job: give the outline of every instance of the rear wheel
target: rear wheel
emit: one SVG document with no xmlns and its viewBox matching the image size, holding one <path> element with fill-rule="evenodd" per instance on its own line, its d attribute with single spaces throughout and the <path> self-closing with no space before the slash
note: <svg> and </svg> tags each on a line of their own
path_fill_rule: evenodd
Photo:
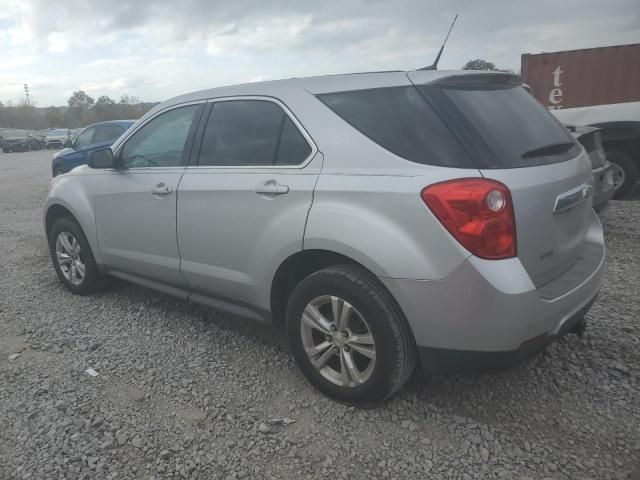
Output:
<svg viewBox="0 0 640 480">
<path fill-rule="evenodd" d="M 625 198 L 631 194 L 640 178 L 640 172 L 638 167 L 630 157 L 623 153 L 618 151 L 606 151 L 606 158 L 612 163 L 614 170 L 614 187 L 615 189 L 614 198 L 619 199 Z"/>
<path fill-rule="evenodd" d="M 286 321 L 287 338 L 295 360 L 308 380 L 321 392 L 336 400 L 359 405 L 376 404 L 386 399 L 402 387 L 415 367 L 416 351 L 414 340 L 403 316 L 386 290 L 378 283 L 377 279 L 361 268 L 349 265 L 343 265 L 324 269 L 314 273 L 302 280 L 294 290 L 288 302 Z"/>
<path fill-rule="evenodd" d="M 57 275 L 67 289 L 78 295 L 87 295 L 104 286 L 105 282 L 99 271 L 87 240 L 80 226 L 71 217 L 65 217 L 57 220 L 53 225 L 49 233 L 49 245 L 50 253 Z"/>
</svg>

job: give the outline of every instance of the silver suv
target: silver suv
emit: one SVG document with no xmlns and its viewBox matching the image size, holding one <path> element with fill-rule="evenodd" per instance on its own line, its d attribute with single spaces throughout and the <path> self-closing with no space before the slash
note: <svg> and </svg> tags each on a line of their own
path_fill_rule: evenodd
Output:
<svg viewBox="0 0 640 480">
<path fill-rule="evenodd" d="M 192 93 L 162 103 L 147 114 L 109 148 L 92 153 L 91 162 L 53 180 L 43 214 L 51 255 L 58 276 L 68 289 L 83 296 L 103 286 L 110 275 L 241 316 L 283 325 L 293 356 L 306 377 L 320 391 L 340 401 L 372 404 L 388 398 L 406 382 L 418 361 L 426 373 L 504 367 L 541 350 L 561 335 L 584 328 L 583 316 L 599 291 L 605 256 L 602 228 L 592 208 L 591 160 L 567 132 L 520 84 L 518 77 L 502 73 L 419 71 L 356 74 L 247 84 Z"/>
</svg>

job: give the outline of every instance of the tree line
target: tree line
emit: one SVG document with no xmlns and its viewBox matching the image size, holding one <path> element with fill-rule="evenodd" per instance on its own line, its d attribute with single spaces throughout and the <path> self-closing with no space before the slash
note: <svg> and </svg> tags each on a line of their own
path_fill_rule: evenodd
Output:
<svg viewBox="0 0 640 480">
<path fill-rule="evenodd" d="M 99 121 L 122 119 L 138 119 L 158 103 L 142 102 L 139 98 L 134 96 L 124 95 L 117 101 L 105 95 L 99 96 L 96 101 L 82 89 L 73 93 L 67 102 L 67 106 L 55 107 L 39 107 L 28 104 L 25 99 L 16 104 L 12 102 L 0 103 L 0 128 L 9 128 L 35 130 L 40 130 L 50 128 L 80 128 Z"/>
</svg>

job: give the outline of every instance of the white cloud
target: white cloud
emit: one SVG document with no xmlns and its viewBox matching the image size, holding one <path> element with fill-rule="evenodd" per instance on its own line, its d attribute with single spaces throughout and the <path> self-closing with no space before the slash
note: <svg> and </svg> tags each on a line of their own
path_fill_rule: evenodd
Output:
<svg viewBox="0 0 640 480">
<path fill-rule="evenodd" d="M 123 92 L 148 100 L 160 100 L 183 92 L 226 84 L 277 78 L 353 71 L 418 68 L 432 62 L 454 13 L 461 14 L 441 62 L 442 68 L 458 68 L 471 58 L 485 58 L 504 68 L 519 69 L 520 53 L 578 48 L 637 41 L 640 36 L 640 11 L 635 0 L 604 2 L 597 0 L 541 0 L 526 2 L 451 0 L 444 4 L 435 0 L 401 0 L 385 1 L 343 0 L 336 2 L 265 0 L 195 0 L 142 2 L 130 0 L 104 0 L 98 3 L 79 0 L 0 0 L 0 41 L 3 67 L 0 71 L 0 100 L 17 100 L 26 81 L 40 105 L 65 103 L 70 93 L 82 87 L 94 96 L 105 94 L 118 98 Z"/>
</svg>

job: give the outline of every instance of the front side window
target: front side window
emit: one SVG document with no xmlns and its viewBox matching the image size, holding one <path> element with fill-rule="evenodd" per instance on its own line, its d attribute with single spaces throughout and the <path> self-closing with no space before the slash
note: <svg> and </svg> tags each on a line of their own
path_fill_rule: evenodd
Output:
<svg viewBox="0 0 640 480">
<path fill-rule="evenodd" d="M 124 132 L 124 128 L 118 125 L 104 125 L 102 126 L 98 126 L 94 135 L 93 143 L 97 143 L 106 142 L 114 140 L 120 136 Z"/>
<path fill-rule="evenodd" d="M 89 145 L 93 143 L 93 136 L 95 131 L 95 127 L 89 127 L 80 134 L 77 138 L 75 142 L 75 147 L 83 147 Z"/>
<path fill-rule="evenodd" d="M 218 102 L 212 108 L 202 141 L 199 158 L 199 165 L 210 166 L 253 166 L 298 165 L 304 162 L 311 152 L 311 148 L 296 126 L 280 106 L 271 101 L 259 100 L 234 100 Z"/>
<path fill-rule="evenodd" d="M 187 160 L 187 153 L 185 148 L 191 127 L 200 105 L 191 105 L 174 109 L 159 115 L 144 125 L 127 140 L 121 151 L 121 160 L 124 168 L 159 167 L 171 167 L 185 165 Z"/>
</svg>

